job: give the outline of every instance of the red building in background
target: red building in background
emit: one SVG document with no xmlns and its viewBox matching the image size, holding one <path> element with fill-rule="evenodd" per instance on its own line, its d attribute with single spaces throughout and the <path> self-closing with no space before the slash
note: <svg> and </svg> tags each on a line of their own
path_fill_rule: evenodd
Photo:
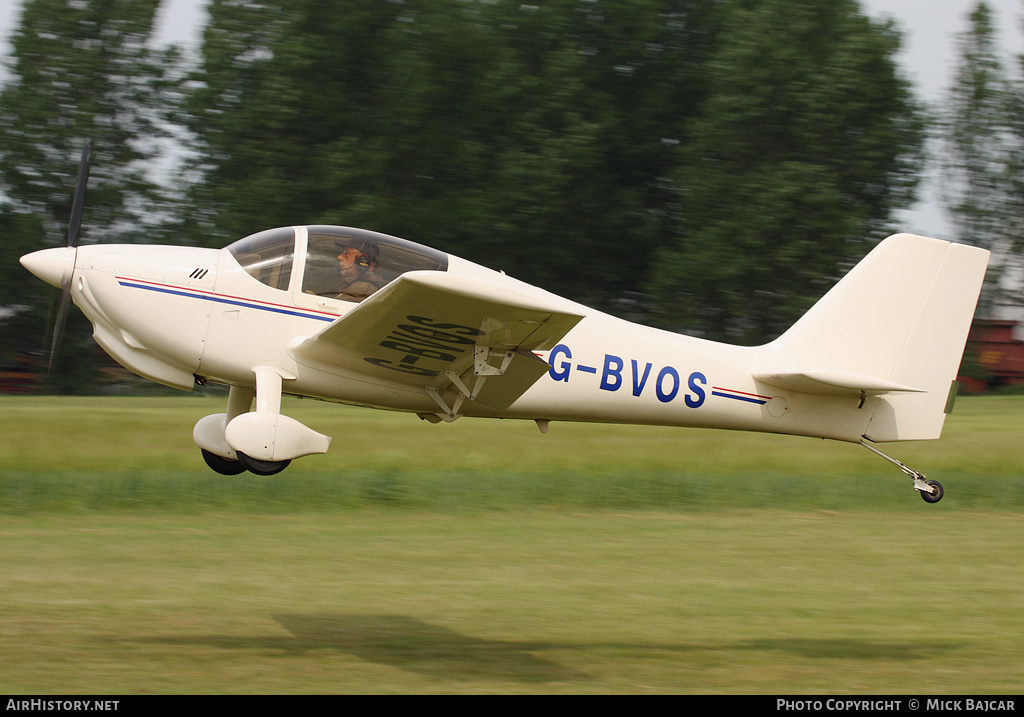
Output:
<svg viewBox="0 0 1024 717">
<path fill-rule="evenodd" d="M 1005 386 L 1015 386 L 1024 384 L 1024 341 L 1017 338 L 1022 332 L 1017 321 L 988 319 L 973 321 L 958 379 L 964 390 L 974 393 L 979 393 Z"/>
</svg>

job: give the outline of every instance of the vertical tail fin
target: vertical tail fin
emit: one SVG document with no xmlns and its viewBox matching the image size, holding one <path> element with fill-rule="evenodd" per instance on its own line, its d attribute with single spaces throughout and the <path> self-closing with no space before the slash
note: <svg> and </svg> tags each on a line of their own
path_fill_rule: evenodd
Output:
<svg viewBox="0 0 1024 717">
<path fill-rule="evenodd" d="M 861 395 L 880 395 L 864 433 L 872 441 L 924 440 L 940 437 L 948 398 L 958 370 L 988 262 L 989 252 L 975 247 L 901 233 L 883 241 L 779 339 L 765 347 L 780 370 L 766 374 L 767 380 L 799 392 L 822 393 L 860 391 Z"/>
</svg>

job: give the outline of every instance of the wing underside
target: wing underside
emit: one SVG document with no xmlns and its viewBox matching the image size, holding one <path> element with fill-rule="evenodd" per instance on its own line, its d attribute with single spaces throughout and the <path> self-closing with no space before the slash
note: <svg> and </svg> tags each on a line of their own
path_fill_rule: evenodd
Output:
<svg viewBox="0 0 1024 717">
<path fill-rule="evenodd" d="M 357 373 L 375 380 L 398 383 L 423 390 L 437 404 L 441 418 L 454 419 L 464 401 L 474 401 L 497 411 L 507 408 L 549 369 L 549 365 L 533 353 L 551 348 L 583 318 L 545 295 L 536 296 L 443 272 L 408 272 L 320 332 L 296 344 L 290 352 L 297 361 L 323 369 Z"/>
</svg>

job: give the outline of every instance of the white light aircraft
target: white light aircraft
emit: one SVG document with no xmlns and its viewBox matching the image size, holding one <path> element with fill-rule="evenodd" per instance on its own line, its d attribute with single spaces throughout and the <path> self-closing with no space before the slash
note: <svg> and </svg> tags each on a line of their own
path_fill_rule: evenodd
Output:
<svg viewBox="0 0 1024 717">
<path fill-rule="evenodd" d="M 819 437 L 861 444 L 900 467 L 928 503 L 942 499 L 943 486 L 875 448 L 874 443 L 938 438 L 956 390 L 955 380 L 990 253 L 970 246 L 901 233 L 884 240 L 781 337 L 757 348 L 733 346 L 641 326 L 602 313 L 468 261 L 405 240 L 365 230 L 333 226 L 295 226 L 258 232 L 221 249 L 144 245 L 76 245 L 88 168 L 87 146 L 76 192 L 67 247 L 46 249 L 23 256 L 20 262 L 39 278 L 63 289 L 54 345 L 69 295 L 93 324 L 95 340 L 119 363 L 143 377 L 187 391 L 208 381 L 230 386 L 226 412 L 201 418 L 192 434 L 210 468 L 224 474 L 275 474 L 297 457 L 327 452 L 330 438 L 281 413 L 282 393 L 414 414 L 431 422 L 449 422 L 464 416 L 533 419 L 544 433 L 551 421 L 603 422 L 731 429 Z"/>
</svg>

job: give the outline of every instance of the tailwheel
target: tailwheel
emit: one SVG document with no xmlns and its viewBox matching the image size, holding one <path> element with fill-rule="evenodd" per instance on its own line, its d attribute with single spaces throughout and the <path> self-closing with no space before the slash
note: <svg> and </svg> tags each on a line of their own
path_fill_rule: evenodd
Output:
<svg viewBox="0 0 1024 717">
<path fill-rule="evenodd" d="M 216 472 L 223 475 L 237 475 L 244 472 L 248 469 L 238 461 L 220 456 L 205 449 L 200 449 L 204 460 L 209 467 Z"/>
<path fill-rule="evenodd" d="M 284 470 L 290 464 L 291 460 L 275 461 L 266 461 L 253 458 L 237 450 L 238 462 L 247 470 L 257 475 L 266 476 L 274 475 Z"/>
<path fill-rule="evenodd" d="M 943 498 L 943 487 L 937 480 L 926 480 L 925 485 L 931 488 L 933 492 L 929 492 L 923 489 L 918 489 L 923 500 L 928 503 L 937 503 Z"/>
<path fill-rule="evenodd" d="M 902 472 L 913 479 L 914 483 L 913 488 L 918 491 L 925 502 L 932 504 L 939 502 L 942 498 L 944 493 L 942 485 L 937 480 L 927 480 L 925 475 L 907 466 L 898 460 L 889 456 L 868 443 L 866 439 L 862 439 L 860 444 L 874 453 L 900 468 Z"/>
</svg>

